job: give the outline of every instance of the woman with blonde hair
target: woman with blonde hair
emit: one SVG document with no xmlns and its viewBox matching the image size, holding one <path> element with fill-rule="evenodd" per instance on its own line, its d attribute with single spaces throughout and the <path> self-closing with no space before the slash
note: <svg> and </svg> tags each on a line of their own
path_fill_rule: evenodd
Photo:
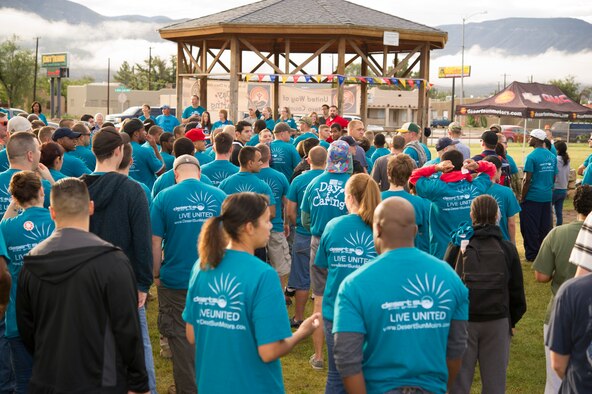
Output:
<svg viewBox="0 0 592 394">
<path fill-rule="evenodd" d="M 312 314 L 292 335 L 280 281 L 276 272 L 272 267 L 254 256 L 254 250 L 267 246 L 271 229 L 269 202 L 266 196 L 253 193 L 239 193 L 228 196 L 222 206 L 221 215 L 209 219 L 203 226 L 198 242 L 199 258 L 192 271 L 183 318 L 186 322 L 186 332 L 188 341 L 195 344 L 195 369 L 198 392 L 230 392 L 277 393 L 284 392 L 281 366 L 279 358 L 289 353 L 296 344 L 310 335 L 318 324 L 319 314 Z M 227 375 L 232 370 L 232 376 Z"/>
<path fill-rule="evenodd" d="M 310 113 L 309 116 L 312 120 L 312 125 L 311 127 L 318 131 L 320 125 L 319 118 L 317 113 L 313 111 L 313 112 Z"/>
<path fill-rule="evenodd" d="M 379 188 L 375 181 L 367 174 L 355 174 L 345 184 L 345 203 L 349 214 L 332 219 L 327 225 L 321 237 L 319 246 L 311 273 L 311 280 L 314 294 L 323 294 L 322 311 L 328 354 L 328 374 L 325 393 L 345 393 L 341 377 L 335 366 L 333 351 L 334 342 L 332 333 L 335 301 L 340 284 L 348 275 L 377 256 L 374 246 L 372 230 L 374 211 L 381 201 L 381 197 Z"/>
<path fill-rule="evenodd" d="M 282 122 L 284 122 L 288 124 L 291 129 L 297 129 L 297 127 L 296 123 L 293 118 L 290 109 L 287 107 L 281 107 L 280 111 L 280 115 L 276 121 L 276 124 Z"/>
</svg>

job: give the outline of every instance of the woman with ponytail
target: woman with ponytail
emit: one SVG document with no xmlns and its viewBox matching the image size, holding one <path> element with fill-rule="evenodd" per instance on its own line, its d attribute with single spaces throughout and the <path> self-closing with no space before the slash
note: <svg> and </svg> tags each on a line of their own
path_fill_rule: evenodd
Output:
<svg viewBox="0 0 592 394">
<path fill-rule="evenodd" d="M 566 197 L 569 180 L 570 166 L 570 158 L 567 152 L 567 144 L 563 141 L 556 141 L 554 145 L 557 151 L 557 168 L 558 172 L 555 177 L 555 182 L 553 190 L 552 203 L 554 208 L 556 219 L 556 226 L 563 225 L 563 204 Z"/>
<path fill-rule="evenodd" d="M 368 174 L 356 174 L 349 179 L 345 186 L 345 202 L 349 215 L 342 216 L 332 219 L 327 225 L 321 237 L 319 246 L 311 273 L 311 280 L 314 294 L 323 294 L 322 305 L 322 311 L 328 355 L 328 374 L 325 393 L 345 393 L 341 377 L 336 368 L 333 355 L 334 342 L 332 332 L 335 301 L 340 284 L 348 275 L 377 256 L 374 246 L 372 227 L 375 208 L 381 203 L 380 191 L 376 182 Z"/>
<path fill-rule="evenodd" d="M 198 242 L 199 258 L 192 271 L 183 318 L 186 322 L 187 339 L 196 346 L 195 369 L 198 392 L 230 392 L 277 393 L 284 392 L 281 366 L 278 359 L 286 354 L 299 342 L 309 336 L 318 325 L 318 313 L 306 319 L 297 331 L 292 335 L 283 294 L 278 276 L 272 267 L 254 256 L 255 249 L 263 247 L 267 244 L 272 226 L 270 220 L 269 202 L 266 196 L 253 193 L 237 193 L 229 196 L 223 203 L 220 216 L 209 219 L 203 226 Z"/>
</svg>

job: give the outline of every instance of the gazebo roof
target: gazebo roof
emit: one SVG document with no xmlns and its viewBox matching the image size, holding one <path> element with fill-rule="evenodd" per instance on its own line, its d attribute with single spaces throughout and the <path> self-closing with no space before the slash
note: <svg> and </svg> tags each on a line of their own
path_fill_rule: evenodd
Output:
<svg viewBox="0 0 592 394">
<path fill-rule="evenodd" d="M 158 30 L 162 38 L 169 39 L 174 41 L 190 37 L 240 32 L 245 33 L 271 34 L 275 33 L 292 34 L 342 34 L 381 37 L 384 31 L 398 31 L 402 40 L 406 39 L 431 42 L 434 47 L 442 48 L 447 40 L 447 33 L 437 29 L 343 0 L 263 0 L 257 2 L 206 16 L 170 25 Z"/>
</svg>

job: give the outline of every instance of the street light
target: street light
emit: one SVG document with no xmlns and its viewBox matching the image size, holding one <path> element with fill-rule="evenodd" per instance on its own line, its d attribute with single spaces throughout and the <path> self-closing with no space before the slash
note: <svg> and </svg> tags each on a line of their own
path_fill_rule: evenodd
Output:
<svg viewBox="0 0 592 394">
<path fill-rule="evenodd" d="M 487 10 L 481 11 L 462 18 L 462 37 L 461 72 L 461 84 L 460 101 L 461 106 L 464 100 L 464 62 L 465 40 L 465 22 L 472 17 L 483 14 L 487 14 Z"/>
</svg>

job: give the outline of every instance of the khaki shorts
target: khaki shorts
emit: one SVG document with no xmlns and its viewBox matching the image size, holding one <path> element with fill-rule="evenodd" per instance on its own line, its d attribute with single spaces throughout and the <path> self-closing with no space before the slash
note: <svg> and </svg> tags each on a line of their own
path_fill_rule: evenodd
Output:
<svg viewBox="0 0 592 394">
<path fill-rule="evenodd" d="M 289 247 L 287 240 L 283 232 L 273 232 L 272 230 L 267 248 L 268 259 L 280 277 L 281 276 L 289 275 L 291 268 L 291 259 Z"/>
</svg>

